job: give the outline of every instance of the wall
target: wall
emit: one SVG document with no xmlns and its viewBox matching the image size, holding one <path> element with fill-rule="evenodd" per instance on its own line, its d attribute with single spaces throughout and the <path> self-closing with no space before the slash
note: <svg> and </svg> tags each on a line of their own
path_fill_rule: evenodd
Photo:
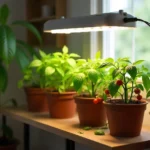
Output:
<svg viewBox="0 0 150 150">
<path fill-rule="evenodd" d="M 79 54 L 80 55 L 85 58 L 89 58 L 90 56 L 90 33 L 76 33 L 68 35 L 67 39 L 68 41 L 68 46 L 71 52 L 75 52 Z M 71 17 L 86 16 L 90 14 L 90 0 L 68 0 L 67 6 L 68 4 L 67 11 L 67 17 Z"/>
</svg>

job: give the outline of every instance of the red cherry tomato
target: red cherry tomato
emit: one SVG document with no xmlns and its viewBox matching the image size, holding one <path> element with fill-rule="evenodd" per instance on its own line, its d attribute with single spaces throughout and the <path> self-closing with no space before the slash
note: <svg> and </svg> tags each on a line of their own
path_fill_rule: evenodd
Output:
<svg viewBox="0 0 150 150">
<path fill-rule="evenodd" d="M 119 79 L 119 80 L 116 81 L 116 84 L 119 86 L 123 85 L 123 81 Z"/>
<path fill-rule="evenodd" d="M 140 92 L 141 92 L 139 88 L 135 88 L 134 91 L 136 94 L 140 94 Z"/>
<path fill-rule="evenodd" d="M 140 96 L 139 94 L 137 97 L 137 100 L 141 100 L 142 98 L 141 94 Z"/>
<path fill-rule="evenodd" d="M 106 95 L 110 94 L 109 90 L 107 89 L 106 88 L 105 93 Z"/>
</svg>

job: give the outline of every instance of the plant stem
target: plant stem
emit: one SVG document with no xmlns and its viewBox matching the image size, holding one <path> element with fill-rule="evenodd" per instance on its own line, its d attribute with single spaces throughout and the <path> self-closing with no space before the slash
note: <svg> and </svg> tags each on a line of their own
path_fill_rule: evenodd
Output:
<svg viewBox="0 0 150 150">
<path fill-rule="evenodd" d="M 131 92 L 130 101 L 131 101 L 133 94 L 133 87 L 134 89 L 133 84 L 133 80 L 132 83 Z"/>
<path fill-rule="evenodd" d="M 92 91 L 92 97 L 95 97 L 94 87 L 94 83 L 92 82 L 91 81 Z"/>
<path fill-rule="evenodd" d="M 121 94 L 118 90 L 118 92 L 120 95 L 123 100 L 123 94 Z"/>
<path fill-rule="evenodd" d="M 125 74 L 123 75 L 124 79 L 124 88 L 123 86 L 124 90 L 124 95 L 125 103 L 129 102 L 128 101 L 128 90 L 126 80 Z"/>
</svg>

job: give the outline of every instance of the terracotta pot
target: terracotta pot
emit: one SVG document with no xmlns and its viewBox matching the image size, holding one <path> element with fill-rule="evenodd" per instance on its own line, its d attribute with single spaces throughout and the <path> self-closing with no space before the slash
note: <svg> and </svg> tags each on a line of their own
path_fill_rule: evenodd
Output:
<svg viewBox="0 0 150 150">
<path fill-rule="evenodd" d="M 55 118 L 70 118 L 74 116 L 76 111 L 76 105 L 74 101 L 74 97 L 76 93 L 77 92 L 66 92 L 62 93 L 56 92 L 49 92 L 47 93 L 49 106 L 50 117 Z"/>
<path fill-rule="evenodd" d="M 91 126 L 95 127 L 102 126 L 106 125 L 106 115 L 104 107 L 102 102 L 98 103 L 99 104 L 94 104 L 93 102 L 94 98 L 80 97 L 75 97 L 75 101 L 77 105 L 77 109 L 79 117 L 80 125 L 83 126 Z"/>
<path fill-rule="evenodd" d="M 104 102 L 104 107 L 105 105 L 107 115 L 110 132 L 110 133 L 112 136 L 125 137 L 132 137 L 139 136 L 141 131 L 142 124 L 143 122 L 144 112 L 146 109 L 146 107 L 147 103 L 135 104 L 116 104 L 108 103 Z"/>
<path fill-rule="evenodd" d="M 26 97 L 28 105 L 28 110 L 32 112 L 48 112 L 49 108 L 48 110 L 48 106 L 47 97 L 44 89 L 38 88 L 24 88 L 26 95 Z"/>
<path fill-rule="evenodd" d="M 17 150 L 17 146 L 19 145 L 19 141 L 15 139 L 16 140 L 11 141 L 12 144 L 11 144 L 4 146 L 0 145 L 0 150 Z M 3 137 L 0 137 L 0 141 L 2 138 Z"/>
<path fill-rule="evenodd" d="M 17 144 L 11 144 L 13 145 L 4 146 L 0 146 L 0 150 L 17 150 Z"/>
</svg>

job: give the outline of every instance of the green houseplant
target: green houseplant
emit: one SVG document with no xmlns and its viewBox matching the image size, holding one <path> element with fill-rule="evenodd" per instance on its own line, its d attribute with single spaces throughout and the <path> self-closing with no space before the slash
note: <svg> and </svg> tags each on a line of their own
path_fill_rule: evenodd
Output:
<svg viewBox="0 0 150 150">
<path fill-rule="evenodd" d="M 75 101 L 77 105 L 78 114 L 79 114 L 80 125 L 87 126 L 104 126 L 106 123 L 106 117 L 104 108 L 103 103 L 103 91 L 106 85 L 106 74 L 105 69 L 99 68 L 99 66 L 105 61 L 102 59 L 100 59 L 100 52 L 98 52 L 95 59 L 90 59 L 86 60 L 80 59 L 82 60 L 78 60 L 78 68 L 74 74 L 74 82 L 73 80 L 75 90 L 78 92 L 78 96 L 75 97 Z"/>
<path fill-rule="evenodd" d="M 108 59 L 112 61 L 110 61 L 100 66 L 101 67 L 110 67 L 111 69 L 110 75 L 111 75 L 113 80 L 109 83 L 108 90 L 104 92 L 107 96 L 109 93 L 109 95 L 108 99 L 104 102 L 106 109 L 108 120 L 111 135 L 116 136 L 134 137 L 139 135 L 141 130 L 143 120 L 144 112 L 146 108 L 146 104 L 147 104 L 145 100 L 142 100 L 142 96 L 141 91 L 145 90 L 144 89 L 148 92 L 150 88 L 150 82 L 148 70 L 143 66 L 137 66 L 143 62 L 143 60 L 139 60 L 135 62 L 132 63 L 128 58 L 119 58 L 119 59 L 115 61 L 112 59 Z M 141 83 L 138 82 L 139 78 L 143 78 Z"/>
<path fill-rule="evenodd" d="M 65 45 L 62 50 L 62 52 L 56 52 L 52 54 L 50 59 L 45 62 L 46 66 L 43 70 L 43 61 L 39 59 L 34 60 L 31 64 L 31 67 L 36 68 L 37 72 L 44 74 L 45 78 L 44 84 L 45 82 L 45 88 L 48 96 L 49 108 L 50 113 L 51 117 L 58 118 L 69 118 L 73 116 L 74 116 L 76 108 L 73 97 L 75 95 L 75 91 L 73 91 L 73 82 L 72 84 L 73 78 L 73 73 L 76 67 L 76 59 L 73 58 L 78 58 L 80 56 L 74 53 L 68 53 L 68 49 Z"/>
<path fill-rule="evenodd" d="M 47 97 L 45 93 L 45 89 L 47 86 L 47 79 L 46 71 L 48 66 L 49 66 L 51 59 L 51 54 L 46 54 L 44 51 L 40 50 L 39 52 L 39 56 L 41 57 L 37 58 L 38 57 L 34 56 L 33 59 L 28 66 L 24 69 L 23 74 L 23 79 L 20 80 L 18 84 L 18 86 L 19 88 L 24 87 L 25 93 L 26 93 L 26 97 L 28 105 L 28 110 L 34 112 L 48 112 L 48 110 Z"/>
<path fill-rule="evenodd" d="M 12 29 L 12 26 L 19 25 L 25 27 L 34 33 L 34 34 L 41 43 L 41 38 L 39 33 L 34 26 L 25 21 L 15 21 L 11 24 L 8 24 L 8 18 L 10 14 L 10 12 L 8 6 L 5 4 L 0 7 L 0 95 L 5 92 L 6 89 L 8 84 L 8 79 L 7 70 L 9 65 L 13 59 L 17 60 L 22 70 L 29 62 L 29 55 L 30 57 L 33 53 L 36 54 L 36 53 L 32 47 L 23 41 L 19 40 L 17 40 L 15 34 Z M 2 136 L 0 139 L 0 149 L 2 149 L 15 150 L 18 144 L 15 139 L 14 141 L 13 138 L 11 135 L 11 141 L 10 143 L 10 138 L 9 136 L 5 136 L 7 135 L 6 128 L 12 130 L 7 126 L 5 125 L 3 121 L 2 122 Z M 13 144 L 12 141 L 13 141 L 15 142 Z M 26 52 L 24 51 L 27 50 Z"/>
</svg>

